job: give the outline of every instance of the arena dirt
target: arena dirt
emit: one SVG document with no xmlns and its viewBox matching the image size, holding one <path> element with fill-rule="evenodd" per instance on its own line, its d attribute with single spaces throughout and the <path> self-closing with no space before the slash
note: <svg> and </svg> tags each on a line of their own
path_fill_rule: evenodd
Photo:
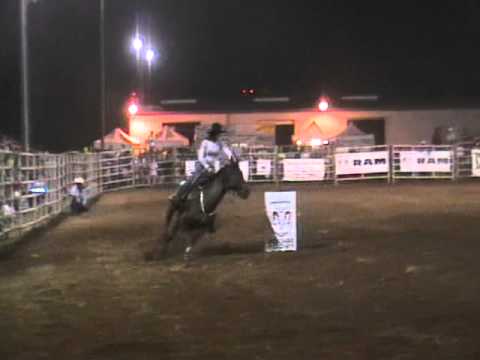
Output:
<svg viewBox="0 0 480 360">
<path fill-rule="evenodd" d="M 143 254 L 160 235 L 167 194 L 154 189 L 104 195 L 89 213 L 68 219 L 18 249 L 16 253 L 0 262 L 0 359 L 369 359 L 480 359 L 480 184 L 432 184 L 410 185 L 356 184 L 337 186 L 283 186 L 298 191 L 300 230 L 302 250 L 296 253 L 263 254 L 263 243 L 270 235 L 263 209 L 263 192 L 271 187 L 256 187 L 247 202 L 230 196 L 221 207 L 218 233 L 202 242 L 192 266 L 184 267 L 179 245 L 167 261 L 145 264 Z"/>
</svg>

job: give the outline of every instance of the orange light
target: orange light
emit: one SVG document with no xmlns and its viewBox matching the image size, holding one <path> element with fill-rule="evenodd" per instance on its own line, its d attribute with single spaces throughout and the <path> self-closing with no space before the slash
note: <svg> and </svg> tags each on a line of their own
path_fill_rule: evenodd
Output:
<svg viewBox="0 0 480 360">
<path fill-rule="evenodd" d="M 303 144 L 302 140 L 297 140 L 296 143 L 297 146 L 302 146 Z"/>
<path fill-rule="evenodd" d="M 312 146 L 318 146 L 322 145 L 323 141 L 321 139 L 315 138 L 313 139 L 311 139 L 310 144 Z"/>
<path fill-rule="evenodd" d="M 320 101 L 318 105 L 319 110 L 323 112 L 327 111 L 329 107 L 329 104 L 327 100 L 325 99 L 320 99 Z"/>
<path fill-rule="evenodd" d="M 131 125 L 131 130 L 135 133 L 143 133 L 147 132 L 147 128 L 143 122 L 139 121 L 133 121 Z"/>
<path fill-rule="evenodd" d="M 128 110 L 129 114 L 133 116 L 136 115 L 139 109 L 137 104 L 133 103 L 128 106 Z"/>
</svg>

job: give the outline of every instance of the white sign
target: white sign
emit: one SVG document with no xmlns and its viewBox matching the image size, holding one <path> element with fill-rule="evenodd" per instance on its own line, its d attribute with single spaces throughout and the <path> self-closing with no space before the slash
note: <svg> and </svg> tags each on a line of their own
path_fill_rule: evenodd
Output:
<svg viewBox="0 0 480 360">
<path fill-rule="evenodd" d="M 337 175 L 366 174 L 369 173 L 385 173 L 389 172 L 389 155 L 388 151 L 378 151 L 374 152 L 348 153 L 339 153 L 335 154 L 336 172 Z"/>
<path fill-rule="evenodd" d="M 264 176 L 268 177 L 271 176 L 272 171 L 271 170 L 271 160 L 267 159 L 257 159 L 256 162 L 256 175 Z"/>
<path fill-rule="evenodd" d="M 188 178 L 192 175 L 195 170 L 195 166 L 196 160 L 188 160 L 186 161 L 185 162 L 185 174 Z M 242 172 L 245 181 L 248 181 L 249 177 L 249 162 L 247 161 L 240 161 L 239 164 L 240 169 Z M 220 162 L 216 160 L 215 165 L 215 171 L 218 172 L 220 168 Z"/>
<path fill-rule="evenodd" d="M 249 161 L 247 160 L 243 161 L 240 161 L 239 163 L 239 167 L 243 175 L 244 180 L 247 181 L 249 180 Z"/>
<path fill-rule="evenodd" d="M 446 172 L 448 173 L 452 171 L 452 156 L 451 151 L 399 151 L 400 163 L 400 172 Z"/>
<path fill-rule="evenodd" d="M 476 177 L 480 177 L 480 149 L 473 149 L 471 150 L 472 162 L 472 176 Z"/>
<path fill-rule="evenodd" d="M 325 179 L 325 163 L 324 159 L 283 159 L 283 165 L 284 171 L 283 180 L 288 181 L 319 181 Z"/>
<path fill-rule="evenodd" d="M 296 212 L 296 192 L 265 192 L 265 203 L 267 215 L 274 234 L 274 239 L 266 244 L 265 252 L 284 251 L 297 251 L 297 235 Z"/>
</svg>

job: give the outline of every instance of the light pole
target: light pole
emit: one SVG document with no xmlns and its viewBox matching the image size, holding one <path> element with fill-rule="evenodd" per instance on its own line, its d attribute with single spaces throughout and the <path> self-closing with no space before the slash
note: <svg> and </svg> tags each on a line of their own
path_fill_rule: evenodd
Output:
<svg viewBox="0 0 480 360">
<path fill-rule="evenodd" d="M 106 91 L 105 86 L 105 39 L 104 22 L 105 6 L 105 0 L 100 0 L 100 59 L 101 73 L 100 88 L 101 126 L 101 148 L 102 152 L 105 148 L 104 145 L 104 138 L 106 131 L 106 124 L 105 95 Z"/>
<path fill-rule="evenodd" d="M 20 5 L 21 48 L 21 104 L 22 102 L 21 111 L 23 130 L 23 145 L 26 152 L 30 151 L 30 111 L 29 76 L 28 51 L 28 5 L 31 0 L 21 0 Z"/>
</svg>

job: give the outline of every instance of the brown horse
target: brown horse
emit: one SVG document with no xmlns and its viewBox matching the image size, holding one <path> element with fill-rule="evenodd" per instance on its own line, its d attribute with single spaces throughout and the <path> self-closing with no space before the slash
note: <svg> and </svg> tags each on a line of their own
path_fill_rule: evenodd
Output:
<svg viewBox="0 0 480 360">
<path fill-rule="evenodd" d="M 169 245 L 171 241 L 181 237 L 185 238 L 185 246 L 184 257 L 186 261 L 190 260 L 193 248 L 200 238 L 208 232 L 215 232 L 215 213 L 218 206 L 228 191 L 233 191 L 242 199 L 248 198 L 250 191 L 244 179 L 238 163 L 239 162 L 234 159 L 217 173 L 212 178 L 204 188 L 194 189 L 188 199 L 179 206 L 172 203 L 170 203 L 166 213 L 165 232 L 163 236 L 157 243 L 153 250 L 145 254 L 146 260 L 157 260 L 167 256 Z"/>
</svg>

